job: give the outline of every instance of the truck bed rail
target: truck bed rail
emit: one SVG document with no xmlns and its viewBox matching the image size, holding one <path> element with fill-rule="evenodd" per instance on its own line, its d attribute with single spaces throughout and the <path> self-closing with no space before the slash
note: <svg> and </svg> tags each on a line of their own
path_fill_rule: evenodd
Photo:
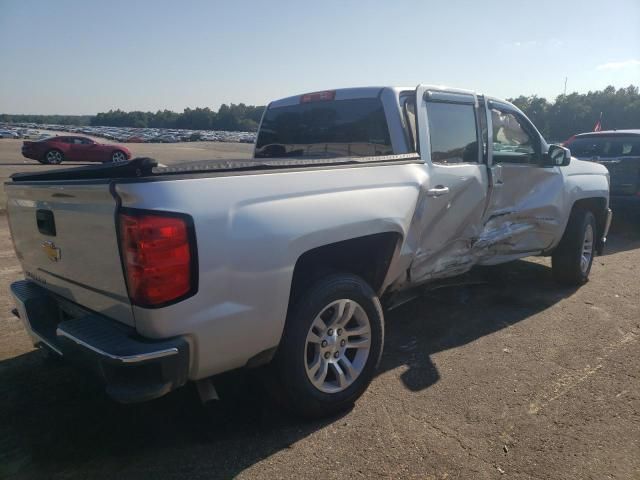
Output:
<svg viewBox="0 0 640 480">
<path fill-rule="evenodd" d="M 391 155 L 363 157 L 308 158 L 278 158 L 267 160 L 240 159 L 234 160 L 206 160 L 183 163 L 171 166 L 160 165 L 155 159 L 145 157 L 135 158 L 127 162 L 115 164 L 109 164 L 50 170 L 39 172 L 16 173 L 10 177 L 13 182 L 72 180 L 119 179 L 145 177 L 160 175 L 170 175 L 224 171 L 269 170 L 273 169 L 333 166 L 338 165 L 377 164 L 387 162 L 413 162 L 420 161 L 420 156 L 416 153 Z"/>
</svg>

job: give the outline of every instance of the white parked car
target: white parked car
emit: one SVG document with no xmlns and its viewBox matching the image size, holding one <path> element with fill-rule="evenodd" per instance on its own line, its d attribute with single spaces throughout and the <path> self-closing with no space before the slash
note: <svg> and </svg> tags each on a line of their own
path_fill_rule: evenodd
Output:
<svg viewBox="0 0 640 480">
<path fill-rule="evenodd" d="M 20 138 L 20 134 L 12 130 L 0 130 L 0 138 L 7 138 L 16 139 Z"/>
</svg>

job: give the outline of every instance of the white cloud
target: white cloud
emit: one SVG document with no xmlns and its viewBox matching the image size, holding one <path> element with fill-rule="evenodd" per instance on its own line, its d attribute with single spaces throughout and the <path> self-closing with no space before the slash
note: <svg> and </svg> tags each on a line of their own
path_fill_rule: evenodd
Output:
<svg viewBox="0 0 640 480">
<path fill-rule="evenodd" d="M 640 60 L 636 59 L 629 59 L 631 60 L 616 62 L 611 62 L 599 65 L 595 68 L 598 70 L 618 70 L 628 68 L 636 67 L 640 67 Z"/>
<path fill-rule="evenodd" d="M 512 46 L 519 47 L 534 47 L 538 46 L 538 42 L 534 40 L 530 40 L 528 41 L 518 41 L 511 43 Z"/>
</svg>

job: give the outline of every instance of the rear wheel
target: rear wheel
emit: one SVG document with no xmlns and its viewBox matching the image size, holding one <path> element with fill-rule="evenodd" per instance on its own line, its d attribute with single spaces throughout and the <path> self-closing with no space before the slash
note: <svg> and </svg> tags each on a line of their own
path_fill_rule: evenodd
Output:
<svg viewBox="0 0 640 480">
<path fill-rule="evenodd" d="M 552 255 L 552 268 L 554 277 L 558 282 L 568 285 L 578 286 L 587 282 L 595 253 L 595 247 L 597 231 L 595 217 L 591 211 L 579 209 L 574 209 L 571 214 L 562 240 Z"/>
<path fill-rule="evenodd" d="M 46 152 L 44 157 L 47 164 L 60 164 L 64 160 L 64 156 L 62 152 L 58 150 L 54 149 L 53 149 Z"/>
<path fill-rule="evenodd" d="M 305 417 L 320 417 L 334 414 L 349 408 L 365 391 L 372 379 L 382 352 L 384 332 L 383 315 L 379 300 L 369 285 L 359 277 L 349 274 L 339 274 L 326 277 L 307 290 L 291 310 L 275 363 L 281 389 L 280 397 L 290 409 Z"/>
<path fill-rule="evenodd" d="M 120 151 L 116 151 L 112 153 L 111 159 L 113 163 L 119 163 L 127 161 L 127 158 L 124 152 Z"/>
</svg>

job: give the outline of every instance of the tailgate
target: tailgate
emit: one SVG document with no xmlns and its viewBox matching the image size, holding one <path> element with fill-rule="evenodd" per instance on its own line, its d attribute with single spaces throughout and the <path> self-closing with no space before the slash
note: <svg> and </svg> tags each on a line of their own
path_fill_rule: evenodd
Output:
<svg viewBox="0 0 640 480">
<path fill-rule="evenodd" d="M 9 222 L 17 256 L 27 277 L 50 291 L 89 309 L 129 325 L 134 324 L 132 311 L 121 264 L 115 218 L 117 205 L 106 179 L 92 182 L 48 182 L 9 183 L 5 184 Z"/>
</svg>

